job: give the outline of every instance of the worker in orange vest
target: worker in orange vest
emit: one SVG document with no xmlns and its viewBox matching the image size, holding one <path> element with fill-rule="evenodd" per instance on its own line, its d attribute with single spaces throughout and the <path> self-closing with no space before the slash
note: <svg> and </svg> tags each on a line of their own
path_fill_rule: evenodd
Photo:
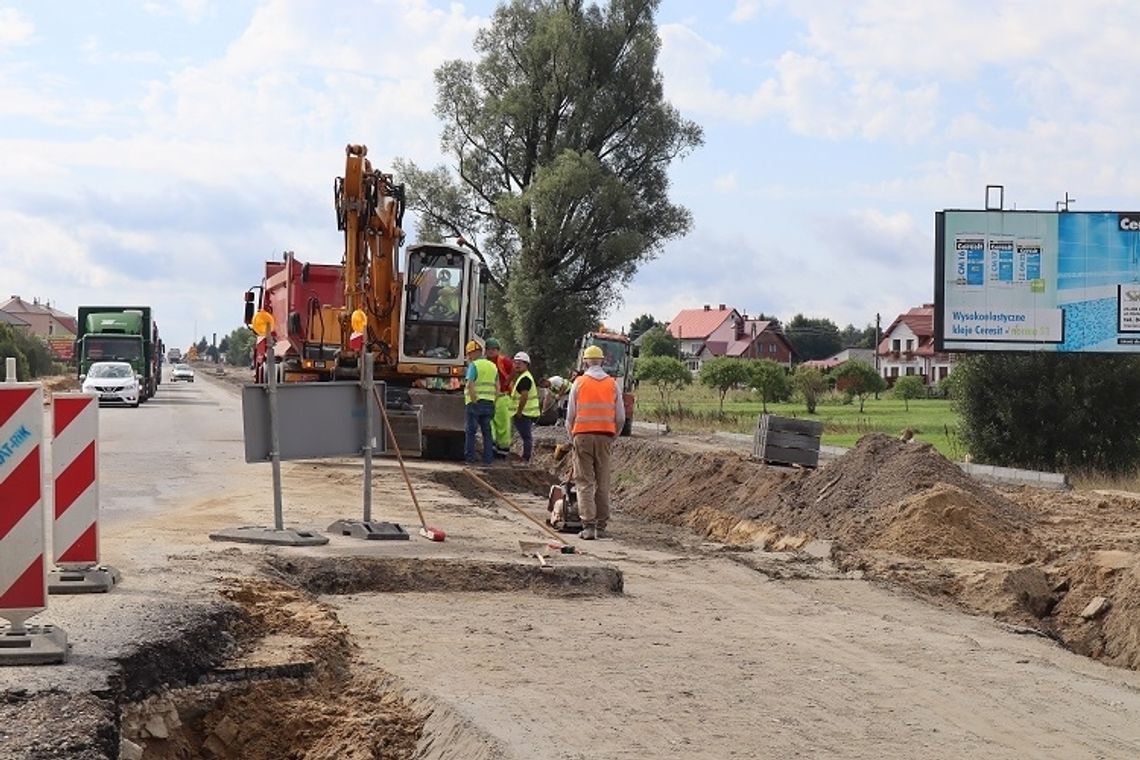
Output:
<svg viewBox="0 0 1140 760">
<path fill-rule="evenodd" d="M 584 541 L 607 537 L 606 530 L 610 515 L 610 503 L 611 459 L 614 440 L 624 424 L 625 414 L 620 385 L 602 369 L 604 354 L 599 346 L 588 346 L 583 353 L 586 369 L 575 381 L 570 393 L 567 411 L 567 425 L 573 441 L 575 482 L 583 529 L 579 535 Z"/>
</svg>

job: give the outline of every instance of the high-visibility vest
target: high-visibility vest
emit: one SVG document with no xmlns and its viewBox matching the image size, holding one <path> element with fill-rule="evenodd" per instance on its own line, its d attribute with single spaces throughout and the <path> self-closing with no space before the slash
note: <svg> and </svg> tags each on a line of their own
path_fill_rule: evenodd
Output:
<svg viewBox="0 0 1140 760">
<path fill-rule="evenodd" d="M 512 387 L 511 397 L 517 410 L 517 404 L 521 394 L 518 390 L 519 382 L 524 378 L 530 379 L 531 385 L 522 413 L 526 417 L 533 417 L 537 418 L 541 414 L 541 410 L 537 390 L 538 390 L 533 377 L 529 370 L 521 373 L 515 380 Z"/>
<path fill-rule="evenodd" d="M 485 400 L 495 402 L 498 382 L 498 371 L 494 363 L 484 358 L 480 358 L 473 361 L 476 372 L 475 383 L 475 389 L 476 401 Z M 467 403 L 471 403 L 469 396 Z"/>
<path fill-rule="evenodd" d="M 584 433 L 600 433 L 612 435 L 617 434 L 616 417 L 616 399 L 617 387 L 614 378 L 608 376 L 603 379 L 597 379 L 583 374 L 575 381 L 577 388 L 575 400 L 575 415 L 573 427 L 571 431 L 572 435 Z"/>
</svg>

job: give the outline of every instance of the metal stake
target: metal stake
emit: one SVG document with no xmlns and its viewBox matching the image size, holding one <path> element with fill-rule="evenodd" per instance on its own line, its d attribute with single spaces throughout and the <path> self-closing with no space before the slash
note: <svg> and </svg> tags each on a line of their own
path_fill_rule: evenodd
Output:
<svg viewBox="0 0 1140 760">
<path fill-rule="evenodd" d="M 274 522 L 275 530 L 280 531 L 284 530 L 281 479 L 279 427 L 278 419 L 277 386 L 275 366 L 274 346 L 275 342 L 271 330 L 267 335 L 266 365 L 268 392 L 270 436 L 274 510 Z"/>
<path fill-rule="evenodd" d="M 363 501 L 363 519 L 364 523 L 370 523 L 372 518 L 372 496 L 373 444 L 374 439 L 373 422 L 371 407 L 373 392 L 373 363 L 371 353 L 361 352 L 361 367 L 362 387 L 364 406 L 364 444 L 363 448 L 364 466 Z"/>
</svg>

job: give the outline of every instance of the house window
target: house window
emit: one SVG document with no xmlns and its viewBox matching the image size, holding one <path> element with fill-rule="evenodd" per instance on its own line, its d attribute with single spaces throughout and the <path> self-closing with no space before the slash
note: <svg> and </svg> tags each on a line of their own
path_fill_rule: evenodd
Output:
<svg viewBox="0 0 1140 760">
<path fill-rule="evenodd" d="M 899 375 L 899 369 L 896 365 L 890 368 L 890 376 L 893 378 L 897 378 Z"/>
<path fill-rule="evenodd" d="M 768 349 L 769 349 L 769 353 L 773 353 L 773 354 L 777 352 L 777 348 L 776 344 L 772 343 L 774 344 L 769 344 Z"/>
<path fill-rule="evenodd" d="M 699 371 L 700 367 L 700 361 L 695 359 L 688 360 L 688 367 L 690 371 L 694 372 Z"/>
<path fill-rule="evenodd" d="M 906 375 L 911 376 L 915 374 L 915 368 L 912 366 L 907 366 L 906 369 Z"/>
<path fill-rule="evenodd" d="M 891 351 L 898 353 L 901 349 L 901 339 L 893 339 L 891 345 L 892 346 Z"/>
</svg>

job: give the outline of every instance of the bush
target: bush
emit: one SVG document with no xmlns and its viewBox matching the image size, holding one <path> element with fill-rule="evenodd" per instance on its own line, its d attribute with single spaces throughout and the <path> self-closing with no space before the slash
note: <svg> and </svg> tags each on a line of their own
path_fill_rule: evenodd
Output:
<svg viewBox="0 0 1140 760">
<path fill-rule="evenodd" d="M 998 465 L 1044 470 L 1091 470 L 1107 473 L 1124 473 L 1136 467 L 1140 457 L 1140 357 L 1078 354 L 989 354 L 968 356 L 954 367 L 954 405 L 960 415 L 960 434 L 974 459 Z"/>
</svg>

